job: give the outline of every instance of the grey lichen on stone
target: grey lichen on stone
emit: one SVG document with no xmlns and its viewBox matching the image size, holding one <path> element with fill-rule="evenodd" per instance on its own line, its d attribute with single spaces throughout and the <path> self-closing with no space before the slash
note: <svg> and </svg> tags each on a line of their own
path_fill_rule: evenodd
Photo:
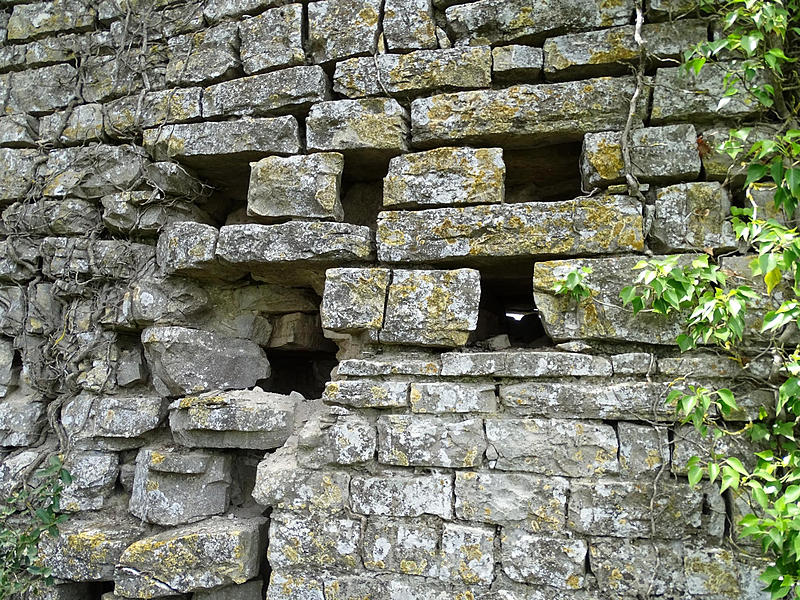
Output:
<svg viewBox="0 0 800 600">
<path fill-rule="evenodd" d="M 383 9 L 383 32 L 388 49 L 393 52 L 402 52 L 420 49 L 432 49 L 438 47 L 433 9 L 431 0 L 386 0 Z"/>
<path fill-rule="evenodd" d="M 401 466 L 456 467 L 473 467 L 481 463 L 486 446 L 482 419 L 455 420 L 433 415 L 390 415 L 379 417 L 377 422 L 378 434 L 378 463 Z"/>
<path fill-rule="evenodd" d="M 336 268 L 327 270 L 321 308 L 322 327 L 336 331 L 357 331 L 366 329 L 379 330 L 383 324 L 385 303 L 391 273 L 389 269 L 373 268 Z"/>
<path fill-rule="evenodd" d="M 190 87 L 148 92 L 142 97 L 138 94 L 117 99 L 103 105 L 104 119 L 104 131 L 109 137 L 125 139 L 136 137 L 142 128 L 149 128 L 169 124 L 195 120 L 201 118 L 201 103 L 202 87 Z"/>
<path fill-rule="evenodd" d="M 236 23 L 224 23 L 196 33 L 173 37 L 169 41 L 169 62 L 166 68 L 166 84 L 171 85 L 186 86 L 210 83 L 235 77 L 239 63 L 239 39 Z"/>
<path fill-rule="evenodd" d="M 309 40 L 310 56 L 315 63 L 324 63 L 357 55 L 371 55 L 376 54 L 379 23 L 382 4 L 381 0 L 321 0 L 308 5 Z M 341 27 L 344 22 L 348 27 Z"/>
<path fill-rule="evenodd" d="M 269 9 L 254 17 L 242 21 L 238 24 L 241 41 L 241 59 L 244 70 L 248 75 L 277 68 L 301 65 L 305 60 L 305 54 L 302 43 L 302 26 L 303 18 L 302 4 L 296 3 Z"/>
<path fill-rule="evenodd" d="M 519 45 L 499 46 L 492 49 L 492 76 L 495 81 L 519 80 L 534 81 L 539 78 L 543 68 L 544 54 L 541 48 Z"/>
</svg>

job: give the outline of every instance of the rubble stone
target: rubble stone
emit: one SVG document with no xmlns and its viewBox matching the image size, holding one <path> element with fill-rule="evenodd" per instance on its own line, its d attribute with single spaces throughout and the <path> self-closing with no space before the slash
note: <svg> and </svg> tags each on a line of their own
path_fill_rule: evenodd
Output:
<svg viewBox="0 0 800 600">
<path fill-rule="evenodd" d="M 119 471 L 119 454 L 93 451 L 79 451 L 71 454 L 64 463 L 64 468 L 69 472 L 72 479 L 71 483 L 65 486 L 61 494 L 59 509 L 64 512 L 73 512 L 102 509 L 108 496 L 112 493 Z"/>
</svg>

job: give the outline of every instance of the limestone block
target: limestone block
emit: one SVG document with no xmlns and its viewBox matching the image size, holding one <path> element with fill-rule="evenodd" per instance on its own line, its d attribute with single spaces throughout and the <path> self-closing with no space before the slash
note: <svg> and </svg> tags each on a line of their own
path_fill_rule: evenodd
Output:
<svg viewBox="0 0 800 600">
<path fill-rule="evenodd" d="M 437 48 L 436 26 L 433 13 L 433 8 L 431 0 L 386 0 L 383 9 L 383 33 L 388 49 L 393 52 L 402 52 L 420 49 L 430 49 Z"/>
<path fill-rule="evenodd" d="M 445 523 L 442 534 L 442 566 L 440 574 L 441 579 L 451 581 L 455 584 L 468 585 L 491 584 L 494 579 L 494 545 L 495 537 L 493 528 L 470 526 L 454 523 Z"/>
<path fill-rule="evenodd" d="M 240 584 L 257 575 L 259 560 L 261 519 L 233 519 L 216 517 L 200 523 L 184 527 L 139 540 L 128 547 L 119 559 L 114 578 L 116 591 L 127 597 L 146 599 L 167 595 L 217 587 L 234 583 Z"/>
<path fill-rule="evenodd" d="M 327 384 L 323 397 L 327 403 L 339 404 L 355 408 L 399 408 L 408 406 L 408 392 L 409 384 L 405 382 L 358 379 L 347 381 L 335 381 Z"/>
<path fill-rule="evenodd" d="M 276 219 L 290 218 L 344 221 L 344 213 L 340 200 L 341 175 L 344 167 L 344 157 L 338 153 L 317 153 L 312 155 L 283 157 L 270 156 L 251 164 L 251 171 L 247 201 L 247 215 L 252 216 Z"/>
<path fill-rule="evenodd" d="M 239 585 L 227 586 L 211 590 L 199 590 L 193 595 L 193 600 L 263 600 L 262 587 L 264 583 L 260 580 L 255 580 Z"/>
<path fill-rule="evenodd" d="M 44 140 L 59 142 L 66 145 L 72 145 L 78 143 L 92 141 L 102 141 L 104 130 L 103 110 L 102 105 L 94 103 L 76 106 L 69 112 L 60 111 L 40 118 L 39 137 Z"/>
<path fill-rule="evenodd" d="M 400 517 L 416 517 L 424 514 L 437 516 L 447 519 L 452 518 L 451 498 L 453 485 L 450 474 L 432 474 L 430 475 L 408 476 L 391 475 L 379 476 L 354 476 L 351 480 L 351 505 L 354 512 L 367 515 L 388 515 Z"/>
<path fill-rule="evenodd" d="M 292 432 L 295 409 L 300 395 L 290 396 L 256 390 L 240 390 L 223 393 L 218 392 L 194 397 L 186 397 L 175 402 L 170 407 L 170 424 L 175 440 L 184 446 L 214 448 L 242 448 L 264 450 L 281 447 Z"/>
<path fill-rule="evenodd" d="M 100 214 L 96 203 L 75 198 L 66 198 L 62 200 L 38 200 L 34 202 L 15 203 L 2 212 L 2 226 L 8 234 L 23 231 L 40 235 L 84 235 L 96 229 L 100 218 Z M 15 251 L 19 255 L 24 254 L 19 248 Z M 25 241 L 20 239 L 20 244 Z"/>
<path fill-rule="evenodd" d="M 569 480 L 558 477 L 540 477 L 528 474 L 516 473 L 457 471 L 455 481 L 455 511 L 457 517 L 466 521 L 476 521 L 500 525 L 511 525 L 535 533 L 563 531 L 566 520 L 567 500 L 569 492 Z"/>
<path fill-rule="evenodd" d="M 323 336 L 319 314 L 298 313 L 281 315 L 275 319 L 272 334 L 269 339 L 268 347 L 285 350 L 306 351 L 310 352 L 319 351 L 335 350 L 335 344 Z"/>
<path fill-rule="evenodd" d="M 577 382 L 543 382 L 532 381 L 500 386 L 500 397 L 507 410 L 513 414 L 550 417 L 569 418 L 577 414 L 584 418 L 605 419 L 629 419 L 636 418 L 644 420 L 660 419 L 669 420 L 674 416 L 674 408 L 667 405 L 664 400 L 670 389 L 668 384 L 659 382 L 605 382 L 599 383 Z"/>
<path fill-rule="evenodd" d="M 701 165 L 697 142 L 697 135 L 693 126 L 688 123 L 668 126 L 639 129 L 632 133 L 630 150 L 633 175 L 642 183 L 666 184 L 695 179 L 699 176 Z M 588 189 L 625 182 L 624 163 L 622 155 L 621 132 L 586 133 L 581 154 L 581 169 L 583 186 Z"/>
<path fill-rule="evenodd" d="M 740 363 L 731 357 L 717 355 L 715 352 L 693 351 L 673 357 L 660 357 L 658 361 L 658 373 L 671 377 L 684 376 L 699 376 L 730 379 L 743 378 L 747 376 L 748 371 L 744 369 Z M 752 368 L 759 363 L 752 360 L 748 365 L 748 369 L 752 372 Z"/>
<path fill-rule="evenodd" d="M 378 439 L 378 462 L 385 464 L 403 466 L 473 467 L 481 463 L 486 446 L 483 428 L 483 421 L 479 419 L 468 419 L 461 421 L 453 421 L 432 415 L 390 415 L 379 417 L 377 421 Z"/>
<path fill-rule="evenodd" d="M 629 311 L 616 308 L 620 303 L 619 292 L 633 281 L 633 268 L 641 258 L 636 256 L 594 259 L 580 259 L 540 262 L 534 266 L 534 300 L 548 336 L 555 341 L 586 338 L 600 338 L 658 344 L 674 344 L 676 336 L 682 333 L 681 319 L 641 313 L 634 317 Z M 573 270 L 585 267 L 592 268 L 592 273 L 586 278 L 585 285 L 591 292 L 591 297 L 579 303 L 553 293 L 553 285 Z M 687 255 L 685 261 L 689 262 L 693 256 Z"/>
<path fill-rule="evenodd" d="M 173 526 L 197 521 L 225 512 L 230 498 L 231 470 L 231 457 L 207 452 L 195 451 L 190 452 L 171 448 L 142 448 L 137 455 L 133 487 L 129 505 L 130 512 L 143 521 L 163 525 Z"/>
<path fill-rule="evenodd" d="M 120 192 L 101 197 L 101 201 L 103 208 L 102 220 L 107 229 L 115 233 L 129 234 L 147 237 L 158 235 L 162 229 L 168 225 L 182 221 L 189 221 L 207 224 L 211 222 L 211 218 L 194 203 L 177 199 L 166 199 L 161 201 L 151 192 Z"/>
<path fill-rule="evenodd" d="M 325 285 L 320 312 L 322 327 L 336 331 L 378 330 L 383 326 L 384 311 L 391 270 L 379 268 L 366 269 L 350 268 L 336 268 L 325 271 Z"/>
<path fill-rule="evenodd" d="M 600 254 L 643 250 L 641 203 L 624 195 L 593 198 L 584 197 L 566 201 L 525 203 L 430 209 L 419 211 L 387 211 L 379 214 L 377 238 L 380 260 L 390 262 L 439 262 L 466 257 L 533 257 L 557 254 Z"/>
<path fill-rule="evenodd" d="M 633 25 L 612 28 L 548 38 L 544 44 L 544 69 L 546 78 L 552 80 L 577 79 L 601 75 L 621 75 L 629 72 L 629 65 L 639 62 L 639 47 L 634 37 L 635 29 Z M 641 31 L 649 61 L 662 64 L 671 59 L 674 64 L 681 59 L 684 51 L 707 39 L 707 24 L 699 20 L 682 20 L 674 22 L 649 23 L 642 26 Z"/>
<path fill-rule="evenodd" d="M 144 147 L 158 160 L 174 159 L 196 163 L 204 161 L 225 159 L 242 161 L 255 160 L 266 154 L 292 154 L 300 151 L 298 124 L 295 118 L 290 116 L 272 118 L 253 119 L 247 118 L 235 121 L 210 122 L 170 125 L 156 129 L 147 129 L 144 133 Z"/>
<path fill-rule="evenodd" d="M 664 539 L 679 539 L 691 533 L 698 533 L 702 527 L 703 493 L 695 491 L 683 482 L 659 482 L 658 492 L 654 495 L 652 482 L 601 479 L 589 482 L 572 482 L 569 506 L 568 527 L 578 533 L 619 537 L 651 537 L 651 519 L 655 519 L 655 536 Z M 652 510 L 650 500 L 655 498 Z"/>
<path fill-rule="evenodd" d="M 696 182 L 673 185 L 656 191 L 654 218 L 650 233 L 654 250 L 666 252 L 687 251 L 701 251 L 710 247 L 715 251 L 736 249 L 736 241 L 728 218 L 730 213 L 730 197 L 726 189 L 716 182 Z"/>
<path fill-rule="evenodd" d="M 111 453 L 92 451 L 78 451 L 70 454 L 64 462 L 64 467 L 71 474 L 72 482 L 65 486 L 61 494 L 59 509 L 63 512 L 74 512 L 101 509 L 112 492 L 119 472 L 119 454 Z"/>
<path fill-rule="evenodd" d="M 376 55 L 379 22 L 381 7 L 381 0 L 322 0 L 309 5 L 308 12 L 310 58 L 316 63 L 325 63 L 356 55 Z M 346 28 L 341 27 L 343 23 L 347 24 Z"/>
<path fill-rule="evenodd" d="M 78 448 L 86 449 L 93 448 L 115 451 L 130 449 L 145 444 L 143 436 L 158 427 L 166 413 L 165 402 L 158 396 L 99 396 L 87 393 L 82 393 L 66 401 L 61 411 L 61 421 L 71 442 Z"/>
<path fill-rule="evenodd" d="M 143 97 L 139 94 L 128 96 L 114 100 L 104 105 L 104 131 L 109 137 L 126 139 L 136 137 L 143 129 L 198 119 L 201 117 L 201 100 L 202 88 L 197 87 L 176 88 L 145 93 Z"/>
<path fill-rule="evenodd" d="M 543 66 L 544 55 L 542 49 L 530 46 L 513 45 L 492 48 L 492 76 L 495 81 L 512 81 L 517 80 L 534 81 L 539 79 Z"/>
<path fill-rule="evenodd" d="M 201 181 L 194 173 L 178 163 L 170 161 L 160 161 L 147 164 L 145 168 L 145 178 L 149 185 L 167 195 L 194 197 L 195 201 L 200 201 L 209 194 L 208 186 Z"/>
<path fill-rule="evenodd" d="M 427 270 L 395 270 L 388 292 L 383 329 L 379 332 L 381 342 L 429 346 L 457 346 L 465 344 L 470 332 L 477 326 L 478 308 L 480 297 L 480 274 L 474 269 L 459 269 L 449 271 Z"/>
<path fill-rule="evenodd" d="M 505 352 L 450 352 L 442 354 L 442 375 L 451 376 L 468 376 L 491 375 L 510 377 L 550 377 L 573 376 L 608 376 L 612 374 L 611 362 L 604 357 L 573 352 L 543 351 L 515 351 Z"/>
<path fill-rule="evenodd" d="M 516 529 L 505 529 L 501 544 L 500 558 L 503 566 L 503 570 L 512 580 L 524 583 L 544 584 L 566 590 L 583 588 L 585 584 L 585 559 L 588 549 L 586 542 L 580 539 L 555 538 L 532 534 L 524 530 Z"/>
<path fill-rule="evenodd" d="M 241 78 L 207 87 L 203 91 L 202 110 L 204 118 L 219 116 L 259 116 L 305 110 L 312 104 L 330 99 L 330 82 L 320 66 L 298 66 L 267 73 Z"/>
<path fill-rule="evenodd" d="M 216 250 L 219 236 L 219 232 L 214 226 L 194 222 L 186 221 L 173 223 L 164 227 L 159 236 L 156 251 L 156 259 L 161 269 L 168 274 L 191 275 L 201 275 L 205 273 L 212 275 L 222 275 L 226 272 L 231 275 L 236 275 L 235 270 L 221 268 L 216 261 Z"/>
<path fill-rule="evenodd" d="M 377 437 L 373 420 L 354 414 L 337 417 L 334 423 L 323 430 L 315 450 L 305 464 L 353 465 L 369 462 L 374 459 Z M 307 451 L 311 449 L 307 439 L 301 439 L 300 444 Z"/>
<path fill-rule="evenodd" d="M 17 378 L 18 374 L 14 364 L 15 353 L 12 340 L 0 338 L 0 399 L 8 395 L 9 389 L 17 385 Z"/>
<path fill-rule="evenodd" d="M 611 3 L 595 0 L 555 5 L 546 3 L 532 5 L 526 0 L 479 0 L 479 1 L 447 8 L 445 12 L 449 28 L 455 36 L 457 45 L 502 44 L 509 42 L 536 43 L 563 31 L 600 28 L 629 23 L 633 11 L 633 3 L 627 0 Z"/>
<path fill-rule="evenodd" d="M 71 31 L 84 31 L 93 27 L 96 14 L 94 9 L 77 0 L 58 0 L 54 2 L 39 2 L 31 4 L 22 4 L 15 6 L 8 22 L 7 29 L 8 40 L 27 40 L 52 34 Z"/>
<path fill-rule="evenodd" d="M 401 353 L 386 352 L 376 355 L 365 354 L 361 357 L 342 360 L 339 364 L 337 371 L 339 376 L 361 376 L 365 377 L 402 374 L 415 375 L 440 375 L 441 369 L 439 355 L 425 352 L 409 352 L 404 349 Z"/>
<path fill-rule="evenodd" d="M 159 393 L 166 396 L 175 396 L 212 390 L 238 389 L 252 387 L 260 379 L 268 378 L 270 371 L 269 363 L 263 350 L 254 343 L 247 340 L 226 337 L 203 331 L 179 327 L 149 327 L 142 332 L 142 341 L 150 370 L 153 375 L 153 383 Z"/>
<path fill-rule="evenodd" d="M 368 519 L 363 538 L 363 548 L 364 566 L 370 571 L 386 571 L 430 577 L 438 577 L 441 560 L 438 544 L 441 534 L 441 526 L 433 519 L 425 517 L 412 520 L 405 520 L 378 517 Z"/>
<path fill-rule="evenodd" d="M 303 568 L 337 568 L 352 569 L 361 563 L 359 554 L 361 533 L 361 521 L 347 518 L 304 516 L 292 513 L 279 513 L 271 515 L 270 524 L 268 558 L 270 565 L 276 568 L 298 567 Z"/>
<path fill-rule="evenodd" d="M 572 477 L 601 475 L 605 473 L 616 473 L 620 470 L 617 458 L 617 437 L 612 427 L 596 422 L 561 419 L 513 419 L 491 418 L 484 421 L 489 450 L 487 454 L 491 466 L 500 470 L 517 470 L 541 474 Z"/>
<path fill-rule="evenodd" d="M 677 592 L 685 589 L 685 580 L 683 570 L 684 547 L 680 542 L 653 542 L 649 540 L 627 540 L 604 538 L 594 538 L 590 544 L 590 561 L 601 591 L 607 594 L 622 594 L 631 595 L 652 593 L 657 595 Z"/>
<path fill-rule="evenodd" d="M 58 64 L 37 69 L 15 72 L 10 75 L 9 91 L 5 101 L 5 114 L 26 112 L 35 116 L 45 114 L 66 107 L 77 91 L 77 70 L 69 64 Z"/>
<path fill-rule="evenodd" d="M 728 70 L 728 66 L 724 64 L 709 64 L 697 74 L 687 72 L 680 67 L 658 69 L 656 73 L 651 114 L 651 123 L 655 125 L 685 121 L 696 123 L 717 121 L 721 119 L 744 119 L 755 116 L 764 109 L 757 100 L 743 90 L 731 97 L 730 102 L 718 108 L 718 104 L 724 94 L 724 77 Z"/>
<path fill-rule="evenodd" d="M 214 82 L 235 77 L 239 61 L 239 40 L 236 23 L 224 23 L 196 33 L 172 37 L 169 41 L 169 51 L 170 59 L 166 69 L 166 81 L 168 85 L 187 86 Z"/>
<path fill-rule="evenodd" d="M 501 203 L 504 198 L 505 165 L 501 148 L 463 148 L 453 147 L 435 149 L 424 152 L 401 155 L 390 160 L 388 173 L 384 179 L 383 194 L 383 206 L 389 208 L 406 208 L 471 204 L 488 204 Z"/>
<path fill-rule="evenodd" d="M 209 297 L 205 290 L 191 280 L 175 277 L 163 278 L 144 278 L 134 282 L 124 294 L 120 318 L 125 322 L 130 321 L 136 328 L 155 324 L 164 325 L 178 325 L 185 324 L 203 310 L 208 308 Z"/>
<path fill-rule="evenodd" d="M 135 47 L 126 50 L 125 54 L 127 61 L 121 62 L 113 55 L 90 56 L 81 62 L 81 72 L 84 77 L 82 91 L 83 99 L 89 102 L 105 102 L 121 97 L 141 92 L 144 87 L 143 79 L 140 74 L 141 67 L 147 69 L 151 88 L 164 89 L 166 85 L 164 75 L 168 57 L 165 44 L 148 45 L 147 51 Z"/>
<path fill-rule="evenodd" d="M 486 47 L 415 51 L 407 54 L 381 54 L 374 57 L 353 58 L 337 63 L 333 81 L 334 91 L 350 98 L 357 98 L 367 96 L 390 95 L 400 97 L 408 97 L 430 92 L 490 87 L 491 81 L 491 51 Z"/>
<path fill-rule="evenodd" d="M 696 595 L 712 594 L 727 595 L 735 597 L 741 593 L 739 582 L 739 575 L 734 552 L 727 548 L 692 548 L 687 551 L 684 561 L 684 574 L 686 578 L 686 588 L 688 593 Z"/>
<path fill-rule="evenodd" d="M 613 355 L 611 359 L 614 375 L 644 375 L 653 372 L 656 368 L 656 361 L 655 356 L 649 353 L 639 352 L 632 352 Z"/>
<path fill-rule="evenodd" d="M 619 454 L 621 474 L 632 479 L 638 479 L 643 476 L 654 475 L 670 463 L 670 447 L 666 428 L 622 422 L 617 423 L 619 442 Z"/>
<path fill-rule="evenodd" d="M 434 382 L 430 383 L 412 383 L 409 395 L 412 413 L 467 413 L 471 412 L 486 413 L 495 412 L 497 408 L 497 402 L 495 394 L 495 387 L 490 383 L 457 383 Z"/>
<path fill-rule="evenodd" d="M 0 333 L 9 337 L 13 337 L 22 333 L 24 320 L 26 315 L 25 298 L 25 291 L 18 286 L 14 285 L 15 286 L 5 287 L 0 286 Z"/>
<path fill-rule="evenodd" d="M 39 123 L 37 119 L 25 114 L 17 114 L 0 117 L 0 147 L 33 147 L 38 136 L 38 131 Z"/>
<path fill-rule="evenodd" d="M 524 84 L 496 90 L 481 90 L 442 94 L 414 100 L 411 105 L 412 140 L 415 147 L 462 144 L 501 145 L 505 148 L 538 146 L 579 140 L 587 132 L 623 128 L 627 119 L 629 100 L 634 90 L 634 81 L 629 77 L 603 78 L 553 84 L 528 85 Z M 645 103 L 637 106 L 635 123 L 640 124 L 645 111 Z"/>
<path fill-rule="evenodd" d="M 33 180 L 36 170 L 37 164 L 35 160 L 38 155 L 37 150 L 27 149 L 14 149 L 0 148 L 0 170 L 5 174 L 0 183 L 0 205 L 5 205 L 24 198 Z"/>
<path fill-rule="evenodd" d="M 43 397 L 26 387 L 22 387 L 11 391 L 0 402 L 0 448 L 5 448 L 25 446 L 30 446 L 38 440 L 40 432 L 45 421 L 45 411 L 46 407 Z"/>
<path fill-rule="evenodd" d="M 210 22 L 214 23 L 226 17 L 238 17 L 247 14 L 255 14 L 266 8 L 272 7 L 281 4 L 283 0 L 208 0 L 204 2 L 203 13 L 206 19 Z"/>
<path fill-rule="evenodd" d="M 53 576 L 60 579 L 76 581 L 106 581 L 115 579 L 114 567 L 125 549 L 144 534 L 144 527 L 137 521 L 119 514 L 102 514 L 92 517 L 73 517 L 59 527 L 58 537 L 43 536 L 39 546 L 39 553 L 45 565 L 51 568 Z"/>
<path fill-rule="evenodd" d="M 648 18 L 657 19 L 663 19 L 677 17 L 683 14 L 689 13 L 697 9 L 698 3 L 694 0 L 651 0 L 647 7 L 647 14 Z"/>
<path fill-rule="evenodd" d="M 289 67 L 304 64 L 305 54 L 302 44 L 302 4 L 296 3 L 267 10 L 256 16 L 239 22 L 239 34 L 241 41 L 241 59 L 244 70 L 248 75 L 282 67 Z"/>
<path fill-rule="evenodd" d="M 0 242 L 0 280 L 6 282 L 23 283 L 32 279 L 36 276 L 36 271 L 40 258 L 39 247 L 30 238 L 13 236 Z"/>
</svg>

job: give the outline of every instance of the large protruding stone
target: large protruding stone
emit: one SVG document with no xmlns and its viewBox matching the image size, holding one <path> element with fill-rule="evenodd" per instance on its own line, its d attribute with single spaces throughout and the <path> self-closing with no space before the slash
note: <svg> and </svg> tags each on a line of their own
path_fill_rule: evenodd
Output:
<svg viewBox="0 0 800 600">
<path fill-rule="evenodd" d="M 327 270 L 325 280 L 325 288 L 322 301 L 321 312 L 322 327 L 336 331 L 379 330 L 383 324 L 385 302 L 391 275 L 391 271 L 387 269 L 336 268 Z"/>
</svg>

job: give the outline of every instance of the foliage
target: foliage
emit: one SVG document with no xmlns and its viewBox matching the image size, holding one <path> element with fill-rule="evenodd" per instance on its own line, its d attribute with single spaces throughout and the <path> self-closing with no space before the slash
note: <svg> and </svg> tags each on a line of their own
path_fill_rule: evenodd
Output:
<svg viewBox="0 0 800 600">
<path fill-rule="evenodd" d="M 586 278 L 592 271 L 591 267 L 584 266 L 579 269 L 575 269 L 569 272 L 566 277 L 555 282 L 552 289 L 557 295 L 567 295 L 575 301 L 579 302 L 590 296 L 591 292 L 585 284 Z"/>
<path fill-rule="evenodd" d="M 36 589 L 43 584 L 48 585 L 52 583 L 49 569 L 37 561 L 38 540 L 45 534 L 53 536 L 58 535 L 58 525 L 66 519 L 66 515 L 58 513 L 60 498 L 63 487 L 71 482 L 71 478 L 58 457 L 52 455 L 47 466 L 34 472 L 33 483 L 11 493 L 9 497 L 0 499 L 0 600 L 7 600 L 17 594 Z"/>
</svg>

